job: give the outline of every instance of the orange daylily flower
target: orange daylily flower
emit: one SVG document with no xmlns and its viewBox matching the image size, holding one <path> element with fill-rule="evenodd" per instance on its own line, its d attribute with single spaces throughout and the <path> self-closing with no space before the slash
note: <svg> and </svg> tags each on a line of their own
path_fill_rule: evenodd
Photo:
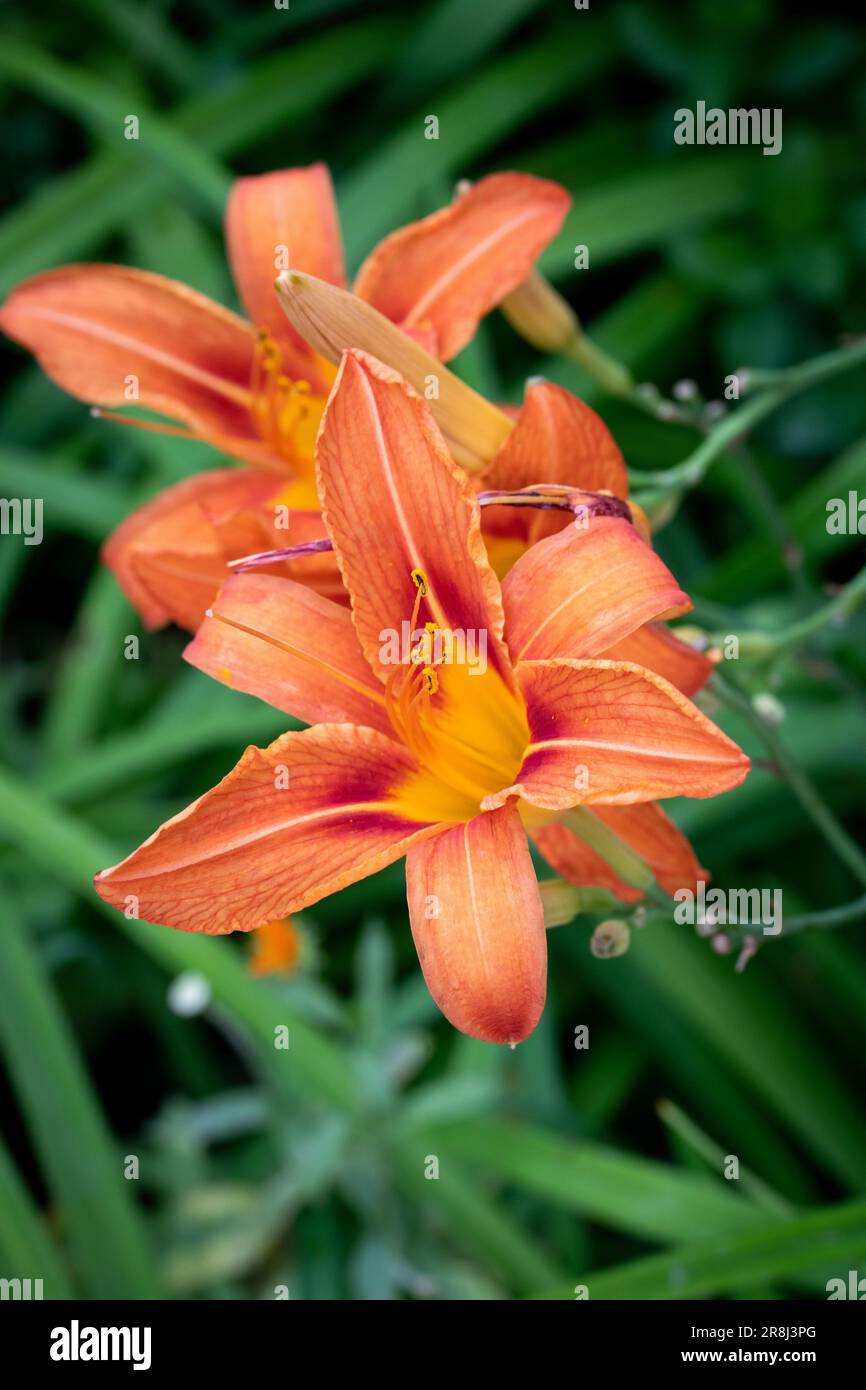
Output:
<svg viewBox="0 0 866 1390">
<path fill-rule="evenodd" d="M 560 386 L 542 381 L 529 384 L 512 433 L 490 464 L 476 479 L 479 490 L 518 491 L 544 483 L 629 498 L 628 474 L 622 454 L 605 423 L 589 406 Z M 667 679 L 685 694 L 693 695 L 703 687 L 713 670 L 713 661 L 656 622 L 633 631 L 608 654 L 615 659 L 637 662 Z M 504 577 L 514 562 L 541 539 L 555 534 L 570 524 L 560 511 L 533 511 L 504 505 L 484 510 L 484 534 L 489 557 L 499 577 Z M 539 551 L 535 565 L 545 564 Z"/>
<path fill-rule="evenodd" d="M 259 928 L 252 937 L 248 968 L 252 974 L 257 976 L 292 973 L 297 966 L 301 950 L 300 936 L 297 928 L 290 918 L 273 920 Z"/>
<path fill-rule="evenodd" d="M 544 850 L 546 837 L 562 828 L 557 819 L 579 805 L 598 815 L 647 858 L 666 888 L 694 884 L 701 873 L 690 848 L 654 803 L 658 797 L 715 795 L 741 783 L 750 765 L 742 751 L 668 681 L 630 660 L 612 659 L 610 653 L 652 624 L 688 610 L 690 601 L 620 508 L 601 507 L 586 531 L 571 526 L 541 541 L 516 562 L 501 586 L 488 560 L 480 530 L 480 505 L 465 473 L 453 463 L 428 406 L 398 375 L 360 352 L 347 352 L 327 408 L 316 450 L 325 524 L 351 601 L 351 612 L 288 578 L 249 571 L 229 580 L 185 655 L 193 665 L 314 725 L 259 749 L 251 747 L 221 783 L 163 826 L 123 862 L 96 875 L 96 889 L 108 902 L 153 922 L 205 933 L 246 931 L 299 910 L 405 856 L 411 927 L 431 995 L 456 1028 L 487 1041 L 516 1043 L 533 1031 L 547 991 L 544 916 L 526 833 Z M 447 635 L 464 634 L 463 661 L 443 655 Z M 551 859 L 577 859 L 568 837 L 552 846 Z M 406 623 L 412 649 L 394 655 Z"/>
<path fill-rule="evenodd" d="M 314 441 L 335 371 L 331 364 L 311 349 L 284 315 L 273 289 L 276 274 L 290 265 L 340 287 L 346 283 L 339 222 L 328 169 L 320 164 L 238 179 L 231 190 L 226 217 L 227 251 L 247 321 L 193 290 L 162 276 L 116 265 L 73 265 L 39 274 L 13 289 L 0 313 L 0 328 L 31 351 L 51 378 L 76 397 L 104 410 L 135 403 L 176 422 L 174 431 L 204 440 L 249 466 L 242 474 L 203 473 L 167 490 L 131 515 L 105 544 L 104 557 L 149 628 L 173 620 L 194 631 L 233 557 L 283 543 L 289 513 L 293 542 L 324 536 L 312 468 Z M 470 340 L 480 319 L 526 276 L 539 253 L 558 231 L 568 206 L 569 195 L 557 184 L 519 173 L 500 173 L 481 180 L 441 211 L 386 237 L 361 267 L 354 291 L 445 361 Z M 335 598 L 343 593 L 332 557 L 326 556 L 297 576 Z"/>
</svg>

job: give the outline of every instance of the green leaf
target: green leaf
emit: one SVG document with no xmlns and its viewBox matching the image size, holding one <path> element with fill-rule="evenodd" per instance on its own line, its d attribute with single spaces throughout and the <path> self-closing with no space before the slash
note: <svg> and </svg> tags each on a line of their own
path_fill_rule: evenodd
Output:
<svg viewBox="0 0 866 1390">
<path fill-rule="evenodd" d="M 425 112 L 419 110 L 395 135 L 378 144 L 368 160 L 339 186 L 340 202 L 350 263 L 357 263 L 379 237 L 405 219 L 418 215 L 417 201 L 423 190 L 443 179 L 464 176 L 471 161 L 488 150 L 507 133 L 557 100 L 567 89 L 605 70 L 613 54 L 607 30 L 593 25 L 567 65 L 556 61 L 562 35 L 547 37 L 487 66 L 482 74 L 462 83 L 458 91 L 437 100 L 435 113 L 439 121 L 440 140 L 425 139 Z"/>
<path fill-rule="evenodd" d="M 138 100 L 115 90 L 109 84 L 82 71 L 59 62 L 43 51 L 8 36 L 0 51 L 0 70 L 10 81 L 38 94 L 84 122 L 122 151 L 126 158 L 137 166 L 140 160 L 152 161 L 170 174 L 180 187 L 192 189 L 217 216 L 221 217 L 230 184 L 230 177 L 207 152 L 183 137 L 174 126 L 143 106 Z M 133 138 L 126 138 L 124 131 L 130 115 L 139 121 L 138 134 Z"/>
<path fill-rule="evenodd" d="M 84 896 L 171 975 L 190 970 L 202 974 L 209 983 L 215 1004 L 224 1009 L 233 1022 L 258 1043 L 260 1063 L 279 1089 L 291 1097 L 300 1093 L 325 1100 L 341 1109 L 352 1110 L 357 1106 L 357 1090 L 351 1069 L 341 1052 L 286 1004 L 279 992 L 250 978 L 230 944 L 217 938 L 193 935 L 131 920 L 102 902 L 92 887 L 92 874 L 119 858 L 118 850 L 89 829 L 41 801 L 22 782 L 0 771 L 0 833 L 57 880 Z M 284 1051 L 275 1048 L 276 1029 L 288 1029 L 289 1045 Z"/>
<path fill-rule="evenodd" d="M 764 1218 L 756 1208 L 712 1179 L 586 1141 L 569 1142 L 548 1131 L 494 1119 L 463 1122 L 437 1129 L 429 1140 L 430 1150 L 492 1173 L 541 1198 L 615 1229 L 650 1240 L 679 1242 L 689 1236 L 747 1229 Z"/>
<path fill-rule="evenodd" d="M 368 75 L 389 53 L 394 26 L 378 19 L 344 26 L 310 40 L 301 47 L 278 53 L 210 90 L 173 115 L 173 128 L 208 155 L 227 157 L 276 129 L 311 114 Z M 42 189 L 0 221 L 0 292 L 5 293 L 26 275 L 80 255 L 165 193 L 169 176 L 153 166 L 130 170 L 128 159 L 118 154 L 101 155 Z"/>
<path fill-rule="evenodd" d="M 718 1235 L 659 1255 L 581 1276 L 571 1286 L 537 1296 L 547 1298 L 574 1299 L 576 1285 L 586 1285 L 590 1299 L 662 1300 L 720 1296 L 769 1279 L 792 1278 L 819 1268 L 823 1273 L 813 1281 L 816 1288 L 822 1287 L 822 1276 L 847 1278 L 849 1267 L 861 1267 L 866 1254 L 866 1202 L 861 1201 L 827 1207 L 784 1222 L 772 1222 L 749 1231 Z"/>
<path fill-rule="evenodd" d="M 841 1181 L 859 1189 L 866 1167 L 866 1126 L 837 1072 L 824 1063 L 820 1049 L 811 1045 L 805 1023 L 766 976 L 760 978 L 755 966 L 745 976 L 734 976 L 703 942 L 677 925 L 654 926 L 634 940 L 628 959 L 662 1007 L 678 1009 L 695 1032 L 707 1038 L 758 1095 Z"/>
<path fill-rule="evenodd" d="M 450 1238 L 477 1258 L 482 1259 L 487 1267 L 518 1293 L 526 1293 L 546 1283 L 549 1276 L 542 1276 L 542 1271 L 556 1267 L 546 1254 L 503 1209 L 502 1205 L 482 1192 L 451 1159 L 440 1163 L 439 1178 L 425 1179 L 425 1168 L 430 1158 L 440 1153 L 436 1147 L 428 1148 L 420 1140 L 403 1138 L 395 1148 L 395 1165 L 398 1179 L 402 1186 L 419 1204 L 430 1202 L 445 1221 Z"/>
<path fill-rule="evenodd" d="M 43 1221 L 4 1144 L 0 1139 L 0 1265 L 5 1278 L 39 1279 L 43 1280 L 43 1296 L 49 1299 L 71 1298 L 73 1290 L 56 1247 L 48 1235 Z"/>
<path fill-rule="evenodd" d="M 574 274 L 574 245 L 586 245 L 590 250 L 590 266 L 598 266 L 666 241 L 671 235 L 743 210 L 749 193 L 748 163 L 741 158 L 709 157 L 659 165 L 592 190 L 574 189 L 575 202 L 567 217 L 562 232 L 541 256 L 540 268 L 554 280 Z"/>
<path fill-rule="evenodd" d="M 131 1198 L 136 1187 L 124 1178 L 121 1152 L 109 1133 L 81 1059 L 36 954 L 8 907 L 8 893 L 3 894 L 0 907 L 0 973 L 4 982 L 4 1006 L 0 1019 L 0 1038 L 10 1075 L 29 1127 L 45 1178 L 58 1208 L 82 1282 L 91 1298 L 157 1298 L 161 1292 L 153 1258 Z"/>
<path fill-rule="evenodd" d="M 37 497 L 44 499 L 44 523 L 46 532 L 65 531 L 99 542 L 123 519 L 130 509 L 131 500 L 127 493 L 110 480 L 98 480 L 79 473 L 62 472 L 59 468 L 46 465 L 39 455 L 18 449 L 0 448 L 0 488 L 4 496 Z"/>
</svg>

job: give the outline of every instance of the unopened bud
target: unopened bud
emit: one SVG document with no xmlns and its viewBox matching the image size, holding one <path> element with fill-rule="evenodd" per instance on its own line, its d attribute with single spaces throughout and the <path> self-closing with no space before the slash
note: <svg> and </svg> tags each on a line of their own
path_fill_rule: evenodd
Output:
<svg viewBox="0 0 866 1390">
<path fill-rule="evenodd" d="M 551 879 L 540 882 L 539 886 L 544 916 L 545 927 L 549 929 L 570 923 L 578 915 L 581 889 L 561 879 Z"/>
<path fill-rule="evenodd" d="M 580 332 L 579 320 L 567 302 L 540 272 L 533 269 L 524 281 L 501 302 L 500 308 L 515 331 L 535 348 L 546 353 L 562 353 Z"/>
<path fill-rule="evenodd" d="M 763 721 L 772 727 L 777 727 L 783 722 L 786 716 L 785 706 L 772 694 L 768 690 L 753 695 L 752 702 L 753 707 Z"/>
<path fill-rule="evenodd" d="M 400 374 L 428 403 L 455 460 L 470 472 L 480 471 L 493 458 L 514 428 L 506 414 L 467 385 L 417 342 L 368 303 L 353 294 L 316 277 L 292 270 L 281 273 L 274 286 L 288 319 L 312 348 L 336 365 L 346 349 L 360 348 Z M 427 388 L 435 380 L 437 391 L 431 395 Z"/>
<path fill-rule="evenodd" d="M 597 958 L 604 959 L 622 956 L 628 950 L 630 942 L 630 929 L 624 921 L 617 919 L 610 919 L 599 924 L 593 932 L 590 944 L 591 953 Z"/>
</svg>

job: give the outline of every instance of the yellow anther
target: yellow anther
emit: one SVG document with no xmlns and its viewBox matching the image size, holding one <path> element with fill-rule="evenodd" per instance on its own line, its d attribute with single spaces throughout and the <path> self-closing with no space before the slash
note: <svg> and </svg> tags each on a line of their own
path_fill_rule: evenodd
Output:
<svg viewBox="0 0 866 1390">
<path fill-rule="evenodd" d="M 431 666 L 426 666 L 423 672 L 424 685 L 427 695 L 433 695 L 439 690 L 439 679 L 435 669 Z"/>
<path fill-rule="evenodd" d="M 411 572 L 411 577 L 421 597 L 425 597 L 428 592 L 428 582 L 426 576 L 422 570 L 414 568 Z"/>
</svg>

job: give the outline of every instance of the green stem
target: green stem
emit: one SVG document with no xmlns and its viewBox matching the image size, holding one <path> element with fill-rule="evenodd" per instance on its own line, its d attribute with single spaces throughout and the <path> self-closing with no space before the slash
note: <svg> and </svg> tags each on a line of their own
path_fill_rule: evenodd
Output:
<svg viewBox="0 0 866 1390">
<path fill-rule="evenodd" d="M 866 337 L 787 369 L 776 372 L 762 372 L 752 369 L 745 369 L 737 374 L 748 390 L 758 385 L 762 391 L 725 418 L 687 458 L 672 468 L 641 475 L 639 480 L 652 488 L 690 488 L 701 482 L 711 464 L 736 440 L 752 429 L 789 397 L 830 377 L 866 362 Z"/>
<path fill-rule="evenodd" d="M 558 819 L 571 829 L 629 886 L 639 891 L 655 902 L 666 907 L 670 906 L 670 900 L 656 882 L 651 867 L 597 817 L 584 807 L 577 807 L 562 813 Z"/>
<path fill-rule="evenodd" d="M 747 722 L 770 753 L 775 764 L 805 811 L 841 860 L 847 865 L 859 882 L 866 886 L 866 855 L 840 824 L 814 788 L 806 775 L 789 753 L 773 728 L 762 718 L 749 699 L 734 683 L 723 678 L 716 672 L 711 678 L 709 686 L 727 706 L 740 714 Z"/>
<path fill-rule="evenodd" d="M 819 609 L 776 633 L 757 630 L 740 634 L 740 655 L 759 660 L 771 658 L 789 647 L 797 646 L 829 625 L 848 620 L 866 599 L 866 567 L 832 600 Z M 722 644 L 728 635 L 716 632 L 710 635 L 709 641 L 714 644 Z"/>
<path fill-rule="evenodd" d="M 782 930 L 777 939 L 790 936 L 812 927 L 828 929 L 844 926 L 862 919 L 866 918 L 866 894 L 852 902 L 828 909 L 802 914 L 783 920 Z M 763 926 L 759 925 L 743 925 L 726 930 L 720 927 L 735 944 L 742 944 L 748 937 L 759 937 L 764 940 Z"/>
<path fill-rule="evenodd" d="M 628 399 L 635 399 L 635 384 L 628 368 L 607 354 L 593 342 L 578 328 L 573 337 L 563 349 L 564 354 L 579 366 L 610 394 Z"/>
</svg>

